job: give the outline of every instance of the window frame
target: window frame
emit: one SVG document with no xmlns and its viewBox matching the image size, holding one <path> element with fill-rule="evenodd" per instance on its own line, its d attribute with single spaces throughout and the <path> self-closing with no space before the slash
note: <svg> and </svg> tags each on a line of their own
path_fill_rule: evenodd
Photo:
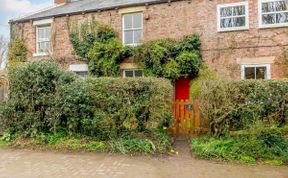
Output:
<svg viewBox="0 0 288 178">
<path fill-rule="evenodd" d="M 250 67 L 255 67 L 253 68 L 261 67 L 265 67 L 266 69 L 266 75 L 264 80 L 270 80 L 271 78 L 271 65 L 269 64 L 242 64 L 241 67 L 241 78 L 242 80 L 246 80 L 245 77 L 245 68 Z M 256 80 L 258 79 L 253 79 Z"/>
<path fill-rule="evenodd" d="M 249 28 L 250 23 L 249 20 L 249 3 L 248 1 L 244 1 L 244 2 L 231 3 L 219 4 L 217 6 L 217 28 L 218 32 L 236 31 L 241 30 L 248 30 Z M 221 8 L 231 7 L 238 6 L 242 6 L 244 5 L 245 7 L 245 26 L 241 27 L 237 27 L 221 28 L 221 12 Z M 241 17 L 239 16 L 232 16 L 229 18 L 237 17 Z M 228 18 L 230 17 L 225 17 Z"/>
<path fill-rule="evenodd" d="M 139 69 L 124 69 L 123 72 L 123 78 L 139 78 L 144 77 L 144 75 L 143 70 Z M 125 72 L 127 71 L 133 71 L 133 77 L 127 77 Z M 142 76 L 140 77 L 136 77 L 135 75 L 135 71 L 142 71 Z"/>
<path fill-rule="evenodd" d="M 263 24 L 262 19 L 262 3 L 269 2 L 273 2 L 282 1 L 284 0 L 258 0 L 258 16 L 259 28 L 269 28 L 282 27 L 286 27 L 288 26 L 288 22 L 286 23 L 280 23 L 276 24 L 278 23 L 272 24 Z M 276 11 L 274 12 L 269 12 L 264 14 L 275 14 L 278 12 Z M 287 11 L 280 11 L 277 13 L 285 12 Z M 288 9 L 287 12 L 288 14 Z"/>
<path fill-rule="evenodd" d="M 122 41 L 123 45 L 130 46 L 137 46 L 142 44 L 142 42 L 140 43 L 135 43 L 134 32 L 134 31 L 139 30 L 141 30 L 142 41 L 143 41 L 144 35 L 144 15 L 142 11 L 137 11 L 139 12 L 133 12 L 122 14 Z M 125 29 L 125 20 L 124 20 L 126 15 L 130 15 L 132 14 L 141 14 L 141 20 L 142 18 L 141 24 L 141 28 L 134 28 L 133 25 L 133 18 L 134 18 L 132 15 L 132 28 L 130 29 Z M 133 31 L 133 43 L 129 44 L 125 44 L 125 32 L 127 31 Z"/>
<path fill-rule="evenodd" d="M 80 76 L 80 77 L 85 78 L 89 76 L 89 72 L 88 65 L 86 64 L 72 64 L 70 65 L 69 66 L 69 71 L 73 72 Z M 86 73 L 88 74 L 83 76 L 79 74 L 80 73 Z"/>
<path fill-rule="evenodd" d="M 52 37 L 52 25 L 50 24 L 42 24 L 44 25 L 40 25 L 36 26 L 36 54 L 35 52 L 34 56 L 47 56 L 49 53 L 50 52 L 52 51 L 52 43 L 51 45 L 52 41 L 51 39 Z M 50 34 L 50 39 L 48 40 L 39 41 L 39 29 L 43 28 L 42 29 L 46 28 L 50 28 L 51 33 Z M 48 52 L 40 52 L 39 49 L 39 43 L 41 42 L 49 42 L 50 44 L 50 48 Z"/>
</svg>

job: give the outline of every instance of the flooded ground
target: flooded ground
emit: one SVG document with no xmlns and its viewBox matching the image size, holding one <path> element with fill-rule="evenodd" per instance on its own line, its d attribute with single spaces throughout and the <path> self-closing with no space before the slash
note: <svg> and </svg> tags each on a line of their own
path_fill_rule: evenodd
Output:
<svg viewBox="0 0 288 178">
<path fill-rule="evenodd" d="M 240 165 L 236 165 L 225 163 L 217 163 L 193 158 L 189 155 L 181 154 L 177 156 L 153 157 L 133 157 L 115 154 L 93 153 L 60 153 L 22 150 L 4 149 L 0 149 L 0 178 L 85 178 L 168 178 L 251 178 L 288 178 L 288 167 L 252 166 Z"/>
</svg>

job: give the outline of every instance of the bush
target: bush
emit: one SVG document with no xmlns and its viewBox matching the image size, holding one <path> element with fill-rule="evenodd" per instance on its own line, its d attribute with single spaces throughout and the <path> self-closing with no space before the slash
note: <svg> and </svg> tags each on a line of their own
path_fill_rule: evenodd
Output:
<svg viewBox="0 0 288 178">
<path fill-rule="evenodd" d="M 9 70 L 10 90 L 9 100 L 0 108 L 0 122 L 8 132 L 12 134 L 19 133 L 26 136 L 34 136 L 48 145 L 54 144 L 61 138 L 66 136 L 65 132 L 59 131 L 59 127 L 67 131 L 67 135 L 79 135 L 92 137 L 98 141 L 109 141 L 112 139 L 116 140 L 123 138 L 132 139 L 126 143 L 134 143 L 133 139 L 143 140 L 147 139 L 152 141 L 158 151 L 166 150 L 169 143 L 166 133 L 162 133 L 163 127 L 170 125 L 171 117 L 172 86 L 169 80 L 153 78 L 140 78 L 136 79 L 130 78 L 90 78 L 76 80 L 75 75 L 68 72 L 64 72 L 57 63 L 49 61 L 42 61 L 20 64 Z M 93 143 L 91 147 L 93 150 Z"/>
<path fill-rule="evenodd" d="M 280 125 L 286 123 L 288 118 L 288 80 L 278 80 L 280 81 L 272 80 L 267 81 L 247 80 L 244 81 L 212 81 L 204 82 L 201 89 L 200 97 L 202 101 L 201 107 L 204 118 L 208 119 L 210 123 L 210 131 L 217 136 L 222 135 L 232 130 L 238 130 L 247 129 L 248 125 L 252 125 L 258 120 L 271 122 L 275 121 Z"/>
<path fill-rule="evenodd" d="M 22 63 L 9 69 L 9 75 L 10 87 L 9 100 L 4 105 L 1 111 L 1 123 L 7 131 L 14 132 L 21 132 L 29 135 L 34 134 L 40 131 L 49 131 L 51 128 L 51 121 L 54 118 L 49 118 L 49 111 L 54 107 L 55 97 L 57 86 L 61 86 L 74 80 L 74 75 L 64 73 L 59 65 L 53 62 L 47 61 L 40 62 Z"/>
<path fill-rule="evenodd" d="M 172 91 L 172 87 L 169 81 L 161 79 L 144 78 L 140 79 L 105 78 L 104 78 L 88 78 L 87 80 L 79 81 L 63 87 L 59 91 L 57 106 L 53 112 L 59 123 L 64 123 L 68 125 L 60 125 L 68 128 L 70 132 L 76 133 L 80 133 L 91 136 L 97 137 L 102 140 L 107 140 L 110 138 L 117 138 L 126 135 L 131 135 L 139 133 L 147 133 L 155 131 L 164 124 L 169 124 L 171 117 L 170 102 Z M 63 117 L 66 120 L 63 122 Z"/>
<path fill-rule="evenodd" d="M 288 128 L 287 126 L 282 128 L 278 128 L 278 126 L 273 124 L 263 124 L 262 122 L 258 122 L 247 130 L 243 131 L 242 134 L 238 134 L 227 137 L 217 138 L 204 136 L 199 138 L 192 138 L 190 142 L 191 149 L 195 154 L 204 158 L 211 158 L 231 161 L 238 160 L 242 162 L 248 163 L 265 162 L 269 164 L 283 164 L 288 163 L 288 136 L 285 132 Z"/>
<path fill-rule="evenodd" d="M 201 45 L 200 38 L 197 34 L 193 34 L 177 41 L 172 39 L 162 39 L 148 42 L 136 48 L 134 54 L 134 59 L 138 64 L 139 66 L 143 67 L 146 76 L 151 76 L 164 77 L 170 79 L 176 79 L 183 75 L 193 78 L 197 77 L 202 66 L 202 61 L 200 53 L 200 47 Z"/>
<path fill-rule="evenodd" d="M 27 58 L 28 52 L 28 48 L 25 40 L 18 37 L 16 37 L 11 41 L 9 45 L 8 56 L 8 61 L 11 62 L 25 62 Z"/>
</svg>

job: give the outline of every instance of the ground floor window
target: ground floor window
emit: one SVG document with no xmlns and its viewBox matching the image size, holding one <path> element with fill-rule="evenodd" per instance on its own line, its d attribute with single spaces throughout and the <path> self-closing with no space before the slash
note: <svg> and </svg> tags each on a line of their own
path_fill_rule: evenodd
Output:
<svg viewBox="0 0 288 178">
<path fill-rule="evenodd" d="M 87 77 L 88 75 L 88 65 L 86 64 L 74 64 L 69 66 L 69 70 L 76 73 L 78 75 L 82 77 Z"/>
<path fill-rule="evenodd" d="M 124 70 L 123 73 L 123 77 L 126 78 L 126 77 L 135 78 L 143 77 L 143 71 L 138 69 L 131 69 L 127 70 Z"/>
<path fill-rule="evenodd" d="M 244 79 L 261 79 L 266 80 L 271 78 L 270 65 L 271 64 L 261 64 L 257 65 L 253 64 L 254 65 L 251 64 L 247 65 L 242 65 L 241 70 L 241 78 Z"/>
</svg>

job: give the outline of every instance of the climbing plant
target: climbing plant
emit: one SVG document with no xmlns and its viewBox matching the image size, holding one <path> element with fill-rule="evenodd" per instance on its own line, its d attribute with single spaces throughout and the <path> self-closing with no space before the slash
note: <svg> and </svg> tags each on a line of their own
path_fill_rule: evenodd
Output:
<svg viewBox="0 0 288 178">
<path fill-rule="evenodd" d="M 170 79 L 176 79 L 182 76 L 187 76 L 193 78 L 198 76 L 200 68 L 202 67 L 202 62 L 200 50 L 201 44 L 199 35 L 193 34 L 185 37 L 179 40 L 169 39 L 170 38 L 151 41 L 135 47 L 124 46 L 118 38 L 116 33 L 113 28 L 108 25 L 97 22 L 92 17 L 92 20 L 86 22 L 79 26 L 70 24 L 69 28 L 70 30 L 70 39 L 74 49 L 75 54 L 88 62 L 89 70 L 90 74 L 96 76 L 119 76 L 120 63 L 127 58 L 131 58 L 141 68 L 142 68 L 146 76 L 162 77 Z"/>
</svg>

